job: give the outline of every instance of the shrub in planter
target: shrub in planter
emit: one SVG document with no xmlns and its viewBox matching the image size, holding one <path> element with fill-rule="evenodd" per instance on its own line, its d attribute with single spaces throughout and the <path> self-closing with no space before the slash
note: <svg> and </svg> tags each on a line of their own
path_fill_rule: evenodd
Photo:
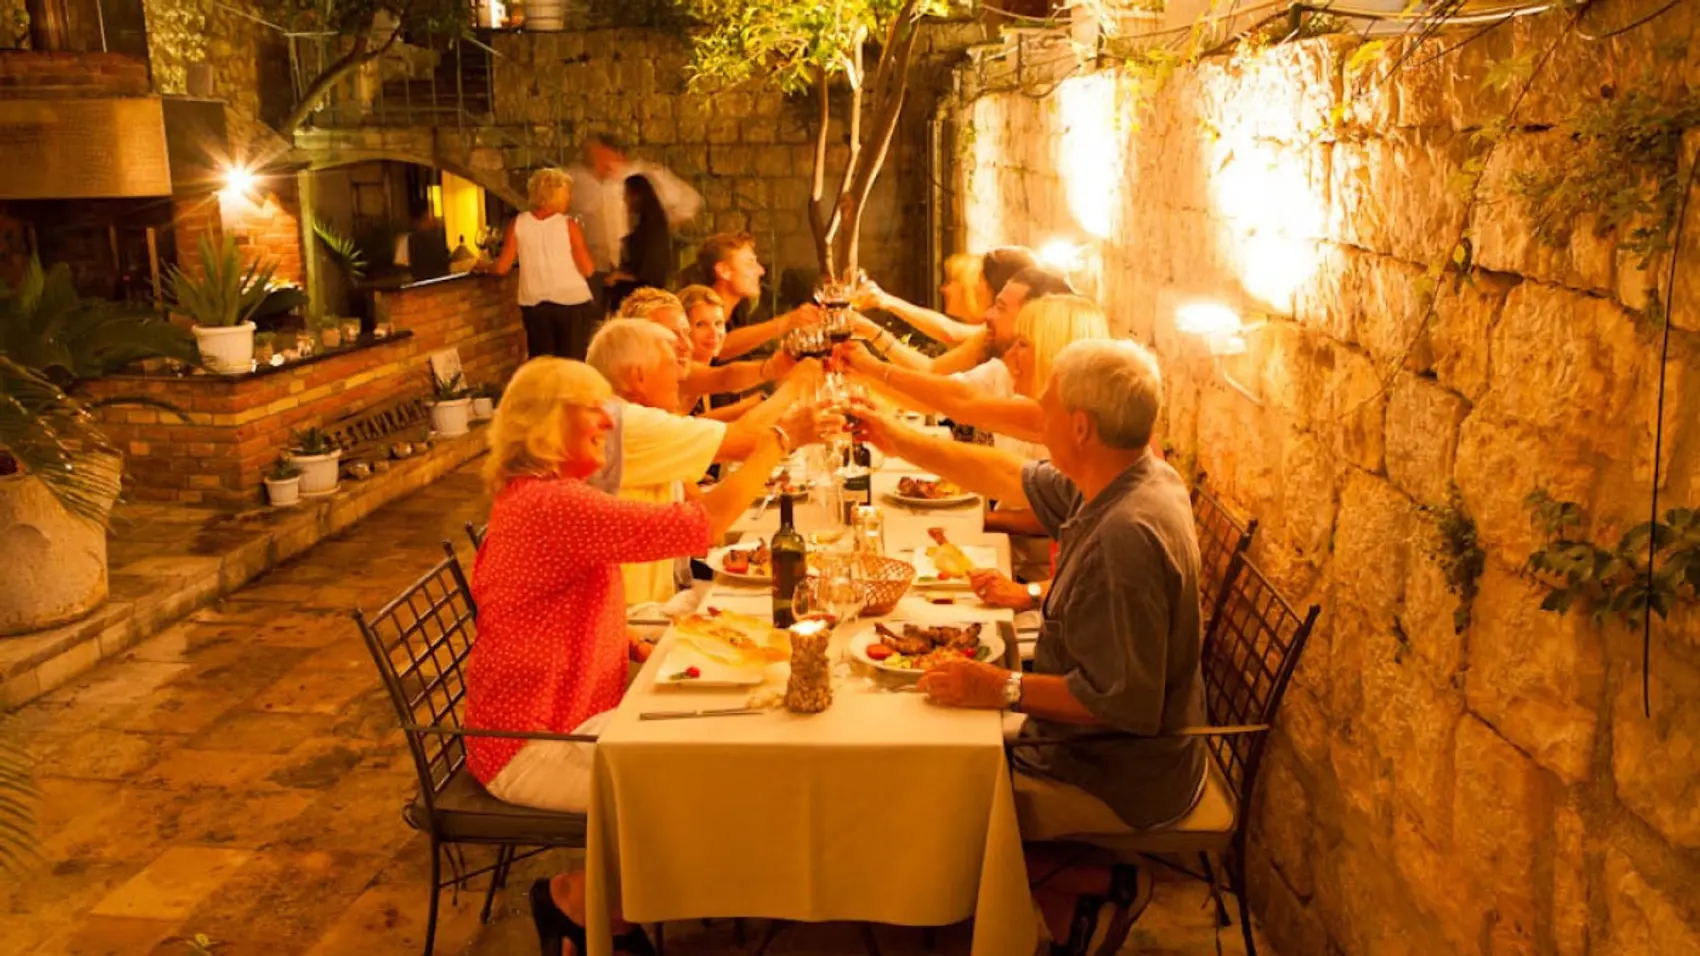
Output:
<svg viewBox="0 0 1700 956">
<path fill-rule="evenodd" d="M 243 269 L 240 254 L 233 240 L 227 237 L 217 250 L 204 234 L 198 243 L 203 268 L 199 278 L 192 277 L 174 265 L 168 277 L 172 310 L 194 321 L 193 331 L 205 366 L 212 371 L 228 374 L 246 373 L 252 370 L 255 326 L 251 319 L 267 298 L 275 265 L 262 265 L 257 261 Z"/>
<path fill-rule="evenodd" d="M 300 496 L 301 470 L 293 463 L 286 459 L 280 459 L 273 467 L 265 472 L 263 477 L 269 503 L 275 507 L 289 506 L 298 502 Z"/>
<path fill-rule="evenodd" d="M 171 406 L 143 397 L 117 396 L 95 402 L 80 396 L 80 384 L 141 360 L 161 357 L 191 363 L 196 350 L 190 334 L 143 309 L 76 295 L 66 265 L 46 271 L 32 258 L 17 289 L 0 285 L 0 556 L 0 634 L 24 633 L 77 619 L 100 605 L 107 595 L 106 524 L 118 494 L 122 461 L 89 411 L 101 405 L 139 404 L 176 412 Z"/>
<path fill-rule="evenodd" d="M 446 381 L 438 378 L 432 372 L 433 400 L 431 407 L 432 429 L 438 436 L 453 437 L 467 434 L 472 402 L 463 383 L 463 374 L 457 371 Z"/>
<path fill-rule="evenodd" d="M 470 394 L 472 399 L 471 418 L 475 421 L 488 421 L 493 417 L 494 411 L 495 389 L 489 385 L 481 385 L 473 388 Z"/>
<path fill-rule="evenodd" d="M 295 432 L 292 436 L 292 446 L 286 456 L 287 460 L 300 470 L 300 493 L 307 496 L 328 495 L 336 492 L 339 481 L 339 462 L 341 451 L 324 432 L 317 428 L 311 428 Z"/>
</svg>

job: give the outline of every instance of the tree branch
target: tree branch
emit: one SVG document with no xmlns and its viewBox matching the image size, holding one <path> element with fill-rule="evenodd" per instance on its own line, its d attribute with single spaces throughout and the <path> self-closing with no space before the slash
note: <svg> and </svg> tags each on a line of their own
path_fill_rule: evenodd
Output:
<svg viewBox="0 0 1700 956">
<path fill-rule="evenodd" d="M 891 84 L 886 96 L 877 103 L 874 149 L 871 159 L 858 165 L 848 196 L 841 200 L 848 222 L 846 241 L 846 271 L 853 274 L 858 264 L 861 217 L 875 180 L 885 160 L 899 120 L 906 94 L 914 46 L 919 33 L 919 23 L 911 23 L 908 34 L 902 37 L 895 48 L 887 47 L 881 51 L 881 69 L 885 70 Z M 916 0 L 912 0 L 905 8 L 905 20 L 916 5 Z"/>
<path fill-rule="evenodd" d="M 375 49 L 371 48 L 371 30 L 376 17 L 376 11 L 364 24 L 348 53 L 334 61 L 311 83 L 298 102 L 278 127 L 277 132 L 287 140 L 300 125 L 310 116 L 326 93 L 352 71 L 386 54 L 398 41 L 402 32 L 402 24 L 407 12 L 405 7 L 397 17 L 396 25 L 384 43 Z"/>
<path fill-rule="evenodd" d="M 833 266 L 827 228 L 822 219 L 821 201 L 823 197 L 828 146 L 828 132 L 830 125 L 830 92 L 825 67 L 817 67 L 815 80 L 819 99 L 819 123 L 816 138 L 813 175 L 808 215 L 819 263 L 824 273 L 830 274 Z"/>
</svg>

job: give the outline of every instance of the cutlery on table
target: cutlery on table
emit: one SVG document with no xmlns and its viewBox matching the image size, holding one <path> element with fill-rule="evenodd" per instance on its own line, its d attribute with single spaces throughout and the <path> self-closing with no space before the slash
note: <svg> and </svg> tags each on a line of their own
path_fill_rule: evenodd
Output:
<svg viewBox="0 0 1700 956">
<path fill-rule="evenodd" d="M 707 709 L 687 711 L 659 711 L 641 712 L 638 716 L 640 720 L 686 719 L 701 717 L 736 716 L 761 714 L 766 712 L 764 708 L 737 707 L 733 708 Z"/>
</svg>

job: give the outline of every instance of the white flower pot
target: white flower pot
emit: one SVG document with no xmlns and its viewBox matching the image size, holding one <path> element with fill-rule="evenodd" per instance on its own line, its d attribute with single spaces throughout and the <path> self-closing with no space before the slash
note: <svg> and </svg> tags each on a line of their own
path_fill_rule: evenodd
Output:
<svg viewBox="0 0 1700 956">
<path fill-rule="evenodd" d="M 338 449 L 326 455 L 303 455 L 292 451 L 285 457 L 302 472 L 299 478 L 299 493 L 306 496 L 326 495 L 336 493 L 339 479 L 339 461 L 342 450 Z"/>
<path fill-rule="evenodd" d="M 432 428 L 440 437 L 453 437 L 466 434 L 469 429 L 469 419 L 473 399 L 461 398 L 453 400 L 436 402 L 431 407 Z"/>
<path fill-rule="evenodd" d="M 196 325 L 193 329 L 204 365 L 210 371 L 226 374 L 236 374 L 252 372 L 253 365 L 255 325 L 250 322 L 235 326 L 212 327 Z"/>
<path fill-rule="evenodd" d="M 74 621 L 99 607 L 108 596 L 107 537 L 105 528 L 68 513 L 40 480 L 27 474 L 0 477 L 0 551 L 6 556 L 0 563 L 0 636 L 25 633 Z M 112 501 L 103 502 L 109 512 Z"/>
<path fill-rule="evenodd" d="M 269 503 L 275 507 L 291 506 L 299 501 L 302 477 L 298 476 L 280 480 L 268 478 L 264 479 L 265 486 Z"/>
<path fill-rule="evenodd" d="M 492 418 L 494 413 L 493 399 L 486 397 L 472 398 L 471 416 L 474 421 L 486 421 Z"/>
</svg>

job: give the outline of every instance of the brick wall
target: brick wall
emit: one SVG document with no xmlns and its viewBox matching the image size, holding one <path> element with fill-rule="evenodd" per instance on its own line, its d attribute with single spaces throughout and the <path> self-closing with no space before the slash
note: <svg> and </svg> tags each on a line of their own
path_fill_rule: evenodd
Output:
<svg viewBox="0 0 1700 956">
<path fill-rule="evenodd" d="M 143 394 L 182 409 L 187 420 L 151 409 L 111 408 L 100 411 L 108 435 L 127 455 L 127 492 L 135 499 L 240 505 L 261 500 L 261 472 L 282 453 L 293 430 L 330 423 L 391 399 L 428 391 L 427 355 L 442 348 L 457 347 L 469 383 L 504 381 L 523 359 L 523 337 L 513 280 L 466 276 L 382 296 L 382 307 L 398 330 L 411 330 L 414 336 L 263 377 L 230 378 L 202 375 L 185 379 L 117 377 L 93 384 L 94 394 Z"/>
<path fill-rule="evenodd" d="M 265 176 L 259 197 L 219 196 L 224 233 L 234 238 L 245 262 L 259 261 L 276 265 L 275 278 L 300 284 L 305 281 L 303 266 L 303 238 L 296 184 L 292 176 Z"/>
<path fill-rule="evenodd" d="M 146 96 L 151 93 L 148 63 L 144 58 L 124 54 L 83 52 L 46 52 L 7 50 L 0 52 L 0 98 L 34 98 Z"/>
</svg>

